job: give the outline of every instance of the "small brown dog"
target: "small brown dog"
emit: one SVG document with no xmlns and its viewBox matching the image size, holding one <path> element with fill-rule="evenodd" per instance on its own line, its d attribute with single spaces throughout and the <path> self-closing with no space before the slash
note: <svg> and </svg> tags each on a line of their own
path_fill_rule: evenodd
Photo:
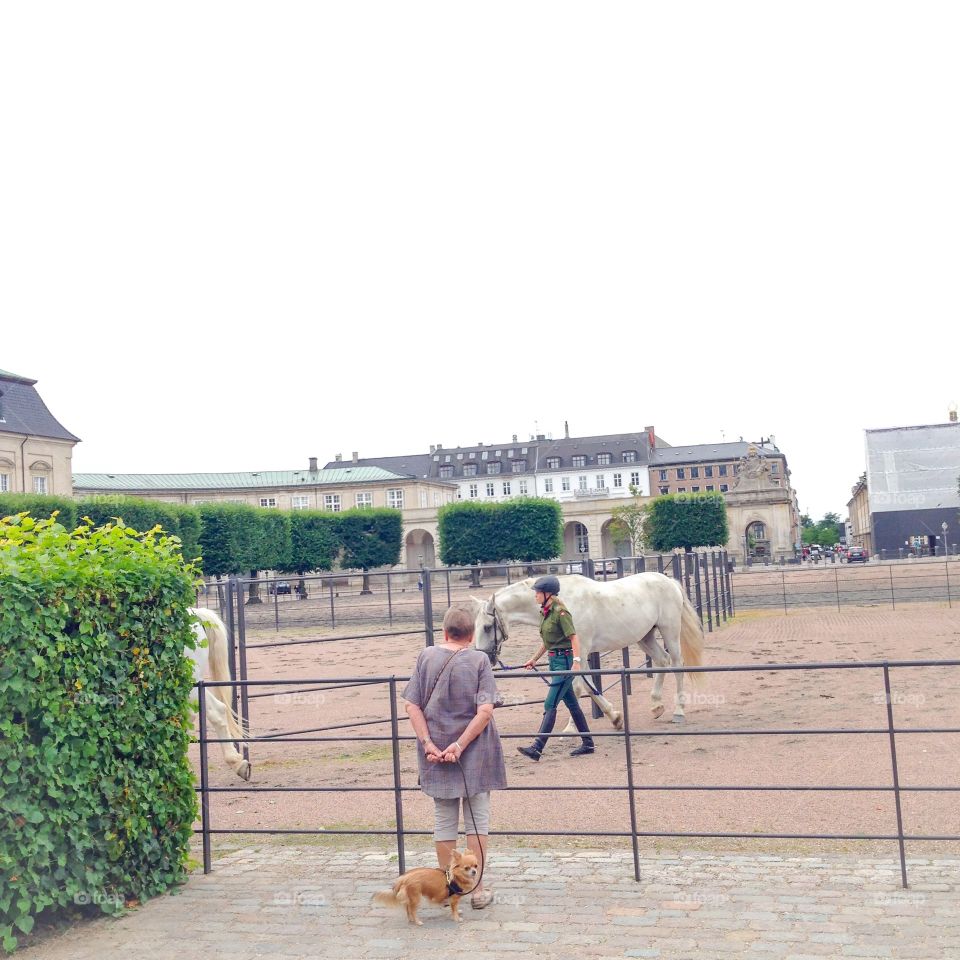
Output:
<svg viewBox="0 0 960 960">
<path fill-rule="evenodd" d="M 439 868 L 417 868 L 404 873 L 394 884 L 392 891 L 375 894 L 374 900 L 390 906 L 401 905 L 405 907 L 408 919 L 412 923 L 422 926 L 422 921 L 417 918 L 417 908 L 423 896 L 435 903 L 442 904 L 449 897 L 451 911 L 455 921 L 462 922 L 458 907 L 461 896 L 471 892 L 476 883 L 478 872 L 478 860 L 472 852 L 461 853 L 454 850 L 446 872 Z"/>
</svg>

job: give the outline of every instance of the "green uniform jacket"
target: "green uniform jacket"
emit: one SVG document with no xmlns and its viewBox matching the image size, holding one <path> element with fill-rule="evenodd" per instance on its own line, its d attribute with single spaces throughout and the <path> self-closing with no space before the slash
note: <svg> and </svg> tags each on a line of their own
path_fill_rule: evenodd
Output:
<svg viewBox="0 0 960 960">
<path fill-rule="evenodd" d="M 545 616 L 541 613 L 542 619 L 540 626 L 540 633 L 542 641 L 548 652 L 553 650 L 570 648 L 570 637 L 576 634 L 571 614 L 562 601 L 557 597 L 553 597 L 549 608 Z"/>
</svg>

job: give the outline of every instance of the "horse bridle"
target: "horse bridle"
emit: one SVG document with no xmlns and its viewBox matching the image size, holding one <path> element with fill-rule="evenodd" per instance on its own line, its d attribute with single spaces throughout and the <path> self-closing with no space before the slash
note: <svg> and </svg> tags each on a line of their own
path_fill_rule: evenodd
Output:
<svg viewBox="0 0 960 960">
<path fill-rule="evenodd" d="M 494 637 L 494 656 L 499 662 L 500 656 L 500 652 L 503 642 L 507 641 L 509 637 L 505 624 L 496 605 L 494 597 L 489 600 L 492 610 Z M 502 635 L 502 640 L 497 637 Z"/>
</svg>

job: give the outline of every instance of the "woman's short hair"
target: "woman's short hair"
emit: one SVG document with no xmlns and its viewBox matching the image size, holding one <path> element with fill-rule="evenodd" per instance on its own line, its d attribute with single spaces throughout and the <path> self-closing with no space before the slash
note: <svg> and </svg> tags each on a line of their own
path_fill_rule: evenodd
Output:
<svg viewBox="0 0 960 960">
<path fill-rule="evenodd" d="M 444 632 L 454 639 L 464 640 L 472 637 L 474 633 L 475 615 L 469 608 L 464 605 L 455 604 L 448 609 L 444 617 L 442 625 Z"/>
</svg>

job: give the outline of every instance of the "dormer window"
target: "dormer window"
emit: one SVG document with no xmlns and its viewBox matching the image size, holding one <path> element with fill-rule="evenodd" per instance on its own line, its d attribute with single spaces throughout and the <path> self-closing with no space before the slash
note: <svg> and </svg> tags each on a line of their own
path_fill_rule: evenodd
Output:
<svg viewBox="0 0 960 960">
<path fill-rule="evenodd" d="M 623 452 L 622 457 L 623 462 L 626 463 L 637 462 L 637 452 L 632 450 L 628 450 Z"/>
<path fill-rule="evenodd" d="M 561 461 L 559 457 L 548 457 L 546 460 L 547 469 L 560 469 Z"/>
<path fill-rule="evenodd" d="M 474 463 L 469 463 L 464 465 L 463 470 L 463 476 L 476 476 L 477 472 L 477 465 Z"/>
<path fill-rule="evenodd" d="M 597 455 L 597 465 L 610 465 L 612 462 L 612 455 L 608 453 L 601 453 Z"/>
<path fill-rule="evenodd" d="M 584 455 L 574 455 L 572 458 L 572 464 L 574 468 L 584 468 L 587 464 L 587 457 Z"/>
<path fill-rule="evenodd" d="M 488 451 L 483 451 L 481 455 L 481 459 L 483 460 L 487 460 L 488 458 Z"/>
<path fill-rule="evenodd" d="M 499 474 L 501 471 L 501 463 L 498 461 L 492 461 L 487 464 L 487 474 Z"/>
</svg>

